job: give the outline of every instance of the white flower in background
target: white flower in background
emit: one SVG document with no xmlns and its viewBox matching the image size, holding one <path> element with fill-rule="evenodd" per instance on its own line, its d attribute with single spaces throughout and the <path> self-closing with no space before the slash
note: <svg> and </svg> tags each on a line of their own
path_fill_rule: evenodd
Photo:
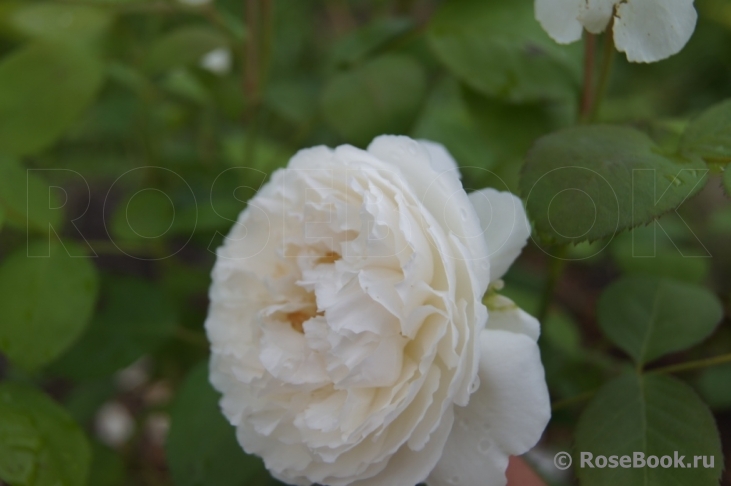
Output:
<svg viewBox="0 0 731 486">
<path fill-rule="evenodd" d="M 693 4 L 695 0 L 535 0 L 536 17 L 548 34 L 559 43 L 565 44 L 580 40 L 583 28 L 595 35 L 605 31 L 613 20 L 613 32 L 615 45 L 619 51 L 625 52 L 629 61 L 646 63 L 659 61 L 678 53 L 686 44 L 694 32 L 697 20 L 697 13 Z"/>
<path fill-rule="evenodd" d="M 223 47 L 212 50 L 201 58 L 200 65 L 201 67 L 215 74 L 222 75 L 227 73 L 230 71 L 232 62 L 230 49 Z"/>
<path fill-rule="evenodd" d="M 126 407 L 118 402 L 107 402 L 97 411 L 94 424 L 97 437 L 101 442 L 111 447 L 118 447 L 123 445 L 132 437 L 135 427 L 134 419 Z"/>
<path fill-rule="evenodd" d="M 221 406 L 245 451 L 261 456 L 272 474 L 289 485 L 412 486 L 425 481 L 431 486 L 504 485 L 509 455 L 523 454 L 538 441 L 551 414 L 537 343 L 539 323 L 506 298 L 489 293 L 490 311 L 481 302 L 491 282 L 494 288 L 527 241 L 529 228 L 521 202 L 513 195 L 488 189 L 466 195 L 455 162 L 441 145 L 386 135 L 375 140 L 366 151 L 349 146 L 305 149 L 293 157 L 287 169 L 279 170 L 250 202 L 219 251 L 210 292 L 211 305 L 205 327 L 212 345 L 210 380 L 222 394 Z"/>
</svg>

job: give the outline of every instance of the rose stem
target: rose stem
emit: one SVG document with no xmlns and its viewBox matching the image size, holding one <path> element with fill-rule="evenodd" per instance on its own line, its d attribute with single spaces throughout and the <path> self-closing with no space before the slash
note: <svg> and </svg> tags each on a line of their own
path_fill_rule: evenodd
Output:
<svg viewBox="0 0 731 486">
<path fill-rule="evenodd" d="M 547 280 L 544 289 L 537 317 L 539 322 L 543 325 L 548 317 L 556 286 L 563 272 L 566 263 L 565 256 L 568 247 L 565 245 L 557 248 L 557 254 L 550 256 L 549 268 Z"/>
<path fill-rule="evenodd" d="M 668 374 L 679 373 L 698 370 L 731 363 L 731 354 L 727 354 L 703 359 L 652 369 L 644 373 L 648 374 Z M 596 394 L 597 390 L 592 390 L 575 396 L 553 402 L 551 407 L 553 412 L 589 400 Z"/>
<path fill-rule="evenodd" d="M 613 36 L 613 30 L 611 24 L 604 35 L 602 62 L 596 95 L 596 99 L 590 117 L 591 122 L 597 119 L 601 105 L 606 95 L 611 75 L 616 50 L 614 45 Z"/>
<path fill-rule="evenodd" d="M 646 373 L 654 373 L 667 374 L 690 371 L 726 364 L 731 363 L 731 354 L 726 354 L 713 357 L 667 366 L 650 370 Z"/>
<path fill-rule="evenodd" d="M 579 123 L 584 124 L 589 123 L 594 105 L 594 79 L 596 48 L 596 36 L 588 32 L 585 32 L 584 43 L 584 52 L 583 89 L 581 99 L 579 117 Z"/>
<path fill-rule="evenodd" d="M 261 115 L 260 105 L 269 67 L 274 33 L 274 0 L 246 0 L 245 9 L 245 15 L 248 32 L 244 55 L 244 81 L 243 85 L 246 107 L 244 120 L 248 122 L 246 134 L 244 162 L 244 166 L 250 166 L 255 153 L 255 148 Z"/>
</svg>

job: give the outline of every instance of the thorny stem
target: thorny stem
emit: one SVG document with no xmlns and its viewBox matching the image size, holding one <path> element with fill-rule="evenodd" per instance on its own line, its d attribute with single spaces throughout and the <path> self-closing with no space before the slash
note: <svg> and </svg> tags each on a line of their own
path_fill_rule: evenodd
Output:
<svg viewBox="0 0 731 486">
<path fill-rule="evenodd" d="M 668 374 L 679 373 L 698 370 L 731 363 L 731 353 L 708 358 L 653 369 L 645 372 L 645 374 Z M 592 390 L 566 399 L 562 399 L 552 403 L 552 410 L 553 412 L 590 400 L 596 394 L 597 390 Z"/>
</svg>

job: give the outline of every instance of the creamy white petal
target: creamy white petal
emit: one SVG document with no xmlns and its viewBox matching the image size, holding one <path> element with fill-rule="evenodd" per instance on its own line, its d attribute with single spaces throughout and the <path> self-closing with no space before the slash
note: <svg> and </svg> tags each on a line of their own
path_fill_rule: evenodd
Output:
<svg viewBox="0 0 731 486">
<path fill-rule="evenodd" d="M 422 139 L 417 141 L 428 151 L 431 158 L 431 162 L 432 168 L 438 172 L 450 171 L 456 173 L 457 177 L 461 178 L 457 162 L 443 145 L 432 141 Z"/>
<path fill-rule="evenodd" d="M 612 18 L 614 7 L 621 0 L 584 0 L 579 16 L 579 20 L 586 30 L 594 34 L 598 34 L 605 31 Z"/>
<path fill-rule="evenodd" d="M 488 188 L 470 193 L 469 198 L 476 210 L 488 249 L 490 262 L 490 281 L 493 282 L 502 277 L 520 253 L 530 236 L 530 226 L 521 200 L 509 192 L 501 192 Z"/>
<path fill-rule="evenodd" d="M 486 298 L 489 315 L 487 329 L 496 330 L 502 330 L 526 335 L 535 341 L 538 340 L 540 333 L 540 325 L 537 319 L 520 308 L 510 299 L 502 295 L 496 294 Z"/>
<path fill-rule="evenodd" d="M 697 20 L 697 13 L 693 5 L 693 0 L 630 0 L 617 6 L 617 18 L 614 25 L 614 39 L 618 50 L 626 53 L 628 61 L 647 63 L 659 61 L 678 53 L 686 44 L 694 32 Z"/>
<path fill-rule="evenodd" d="M 550 418 L 550 404 L 538 347 L 534 340 L 524 335 L 498 330 L 484 330 L 481 336 L 482 352 L 479 373 L 481 387 L 472 395 L 468 407 L 455 407 L 455 424 L 445 447 L 443 456 L 427 480 L 429 486 L 501 486 L 506 484 L 505 472 L 508 464 L 508 455 L 522 455 L 535 445 L 540 438 Z"/>
<path fill-rule="evenodd" d="M 396 486 L 415 485 L 424 481 L 442 456 L 444 447 L 453 428 L 454 416 L 451 406 L 443 416 L 438 429 L 432 435 L 422 450 L 414 451 L 406 445 L 402 446 L 400 450 L 390 458 L 386 467 L 377 475 L 371 478 L 355 482 L 348 486 Z"/>
<path fill-rule="evenodd" d="M 465 261 L 475 268 L 480 269 L 488 268 L 487 248 L 485 242 L 477 230 L 480 225 L 459 179 L 459 171 L 438 172 L 434 170 L 425 170 L 425 163 L 432 165 L 430 152 L 422 144 L 404 136 L 379 136 L 369 145 L 368 152 L 385 161 L 394 165 L 413 186 L 421 189 L 418 194 L 424 206 L 438 222 L 465 245 L 466 253 L 459 249 L 451 255 L 442 255 L 448 258 Z M 489 282 L 485 271 L 476 271 L 472 277 L 477 279 L 472 289 L 477 293 L 484 293 Z"/>
<path fill-rule="evenodd" d="M 579 40 L 582 35 L 582 25 L 578 19 L 580 10 L 585 0 L 535 0 L 535 14 L 536 18 L 547 33 L 557 42 L 561 44 L 568 44 Z"/>
</svg>

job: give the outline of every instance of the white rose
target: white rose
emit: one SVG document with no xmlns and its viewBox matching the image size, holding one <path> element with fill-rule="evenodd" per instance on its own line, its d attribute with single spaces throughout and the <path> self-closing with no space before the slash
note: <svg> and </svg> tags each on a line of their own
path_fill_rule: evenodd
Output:
<svg viewBox="0 0 731 486">
<path fill-rule="evenodd" d="M 656 62 L 678 53 L 686 44 L 694 32 L 697 20 L 697 13 L 693 5 L 694 0 L 535 0 L 536 17 L 543 27 L 552 38 L 562 44 L 574 42 L 580 39 L 584 28 L 595 35 L 604 32 L 614 17 L 613 29 L 614 41 L 618 50 L 626 53 L 628 60 L 632 62 Z"/>
<path fill-rule="evenodd" d="M 490 295 L 499 304 L 489 314 L 482 300 L 490 282 L 500 279 L 525 244 L 530 231 L 520 200 L 509 194 L 487 189 L 467 195 L 462 187 L 455 162 L 442 146 L 401 137 L 378 137 L 366 151 L 349 146 L 305 149 L 294 156 L 285 170 L 277 171 L 247 206 L 218 253 L 210 294 L 211 304 L 206 327 L 212 346 L 210 380 L 221 393 L 223 413 L 237 429 L 238 441 L 248 453 L 260 455 L 273 475 L 286 483 L 301 485 L 413 486 L 425 480 L 430 486 L 452 485 L 475 486 L 504 484 L 508 455 L 524 453 L 537 442 L 551 414 L 537 343 L 539 323 L 504 297 Z"/>
</svg>

